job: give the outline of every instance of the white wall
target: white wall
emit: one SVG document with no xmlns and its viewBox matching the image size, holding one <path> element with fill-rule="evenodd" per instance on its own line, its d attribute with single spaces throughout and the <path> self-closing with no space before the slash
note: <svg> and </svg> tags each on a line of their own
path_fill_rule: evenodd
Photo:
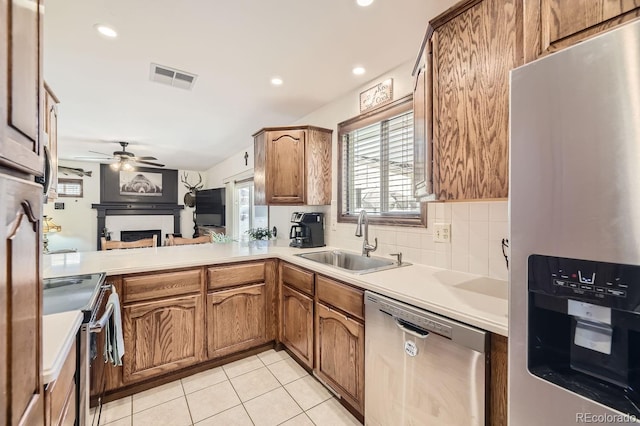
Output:
<svg viewBox="0 0 640 426">
<path fill-rule="evenodd" d="M 71 174 L 67 176 L 60 173 L 58 178 L 83 179 L 83 198 L 60 197 L 55 202 L 64 203 L 64 210 L 54 210 L 54 202 L 50 202 L 44 205 L 44 214 L 52 218 L 54 222 L 62 227 L 62 232 L 48 235 L 49 243 L 49 250 L 74 249 L 81 251 L 91 251 L 96 250 L 96 243 L 97 225 L 96 212 L 90 205 L 100 203 L 100 164 L 96 163 L 60 160 L 60 165 L 75 168 L 81 168 L 87 171 L 92 171 L 92 177 L 79 177 Z"/>
<path fill-rule="evenodd" d="M 44 205 L 44 214 L 53 218 L 54 222 L 62 227 L 62 232 L 48 235 L 49 243 L 49 250 L 74 249 L 81 251 L 97 251 L 96 243 L 97 227 L 97 211 L 91 208 L 91 205 L 100 203 L 100 163 L 61 160 L 60 165 L 92 171 L 92 177 L 82 177 L 84 197 L 80 198 L 60 198 L 55 201 L 65 203 L 65 210 L 54 210 L 54 201 Z M 167 220 L 162 216 L 157 219 L 153 216 L 113 217 L 109 216 L 107 220 L 107 227 L 115 226 L 113 238 L 119 239 L 119 230 L 144 229 L 162 229 L 163 234 L 173 232 L 173 219 L 166 225 Z M 193 236 L 193 222 L 192 218 L 193 208 L 186 207 L 181 213 L 181 230 L 184 236 L 189 237 Z M 178 204 L 183 204 L 184 194 L 188 191 L 179 180 L 184 171 L 178 170 Z M 197 172 L 187 171 L 190 183 L 197 183 Z M 64 178 L 81 178 L 74 175 L 59 175 Z M 206 173 L 201 173 L 204 182 L 206 186 Z M 146 226 L 140 229 L 140 223 Z"/>
<path fill-rule="evenodd" d="M 207 184 L 206 188 L 218 188 L 224 186 L 224 180 L 228 178 L 247 171 L 252 171 L 254 167 L 254 153 L 253 142 L 251 138 L 249 138 L 248 145 L 244 148 L 220 163 L 212 167 L 206 172 L 207 180 Z M 245 165 L 245 152 L 248 153 L 247 165 Z"/>
</svg>

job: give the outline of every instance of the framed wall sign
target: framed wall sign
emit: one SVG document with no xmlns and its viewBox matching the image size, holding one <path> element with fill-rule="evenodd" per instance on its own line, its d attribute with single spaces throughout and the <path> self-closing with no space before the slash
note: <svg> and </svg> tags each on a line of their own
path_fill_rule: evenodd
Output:
<svg viewBox="0 0 640 426">
<path fill-rule="evenodd" d="M 177 185 L 178 181 L 177 170 L 150 168 L 136 167 L 135 171 L 115 171 L 105 164 L 101 164 L 100 168 L 101 186 L 101 203 L 177 203 Z"/>
<path fill-rule="evenodd" d="M 386 104 L 393 100 L 393 79 L 390 78 L 365 91 L 360 93 L 360 111 L 361 113 Z"/>
</svg>

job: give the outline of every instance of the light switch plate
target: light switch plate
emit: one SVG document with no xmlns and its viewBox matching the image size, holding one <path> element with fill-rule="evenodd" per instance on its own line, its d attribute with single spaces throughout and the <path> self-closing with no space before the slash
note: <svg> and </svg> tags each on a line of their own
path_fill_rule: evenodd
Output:
<svg viewBox="0 0 640 426">
<path fill-rule="evenodd" d="M 451 223 L 434 223 L 433 236 L 433 241 L 440 243 L 451 243 Z"/>
</svg>

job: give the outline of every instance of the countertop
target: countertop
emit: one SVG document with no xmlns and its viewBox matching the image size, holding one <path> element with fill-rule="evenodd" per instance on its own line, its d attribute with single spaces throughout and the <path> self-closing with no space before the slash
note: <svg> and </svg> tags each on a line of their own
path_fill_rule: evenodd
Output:
<svg viewBox="0 0 640 426">
<path fill-rule="evenodd" d="M 56 380 L 74 342 L 82 321 L 82 313 L 79 311 L 70 311 L 43 316 L 43 383 L 47 384 Z"/>
<path fill-rule="evenodd" d="M 503 336 L 508 336 L 508 285 L 506 281 L 465 273 L 416 264 L 409 266 L 361 275 L 351 273 L 296 256 L 298 253 L 337 249 L 332 247 L 302 249 L 273 245 L 259 247 L 238 243 L 209 244 L 58 254 L 44 255 L 44 274 L 45 278 L 100 272 L 115 275 L 189 267 L 268 258 L 277 258 L 317 272 L 427 310 Z"/>
</svg>

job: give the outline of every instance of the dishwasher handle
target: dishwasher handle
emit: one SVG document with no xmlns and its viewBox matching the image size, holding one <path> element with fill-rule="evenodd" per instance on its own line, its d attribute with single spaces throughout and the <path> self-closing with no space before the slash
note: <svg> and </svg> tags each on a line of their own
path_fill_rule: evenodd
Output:
<svg viewBox="0 0 640 426">
<path fill-rule="evenodd" d="M 429 332 L 401 319 L 394 317 L 395 322 L 396 326 L 404 332 L 413 336 L 421 339 L 425 339 L 429 336 Z"/>
</svg>

